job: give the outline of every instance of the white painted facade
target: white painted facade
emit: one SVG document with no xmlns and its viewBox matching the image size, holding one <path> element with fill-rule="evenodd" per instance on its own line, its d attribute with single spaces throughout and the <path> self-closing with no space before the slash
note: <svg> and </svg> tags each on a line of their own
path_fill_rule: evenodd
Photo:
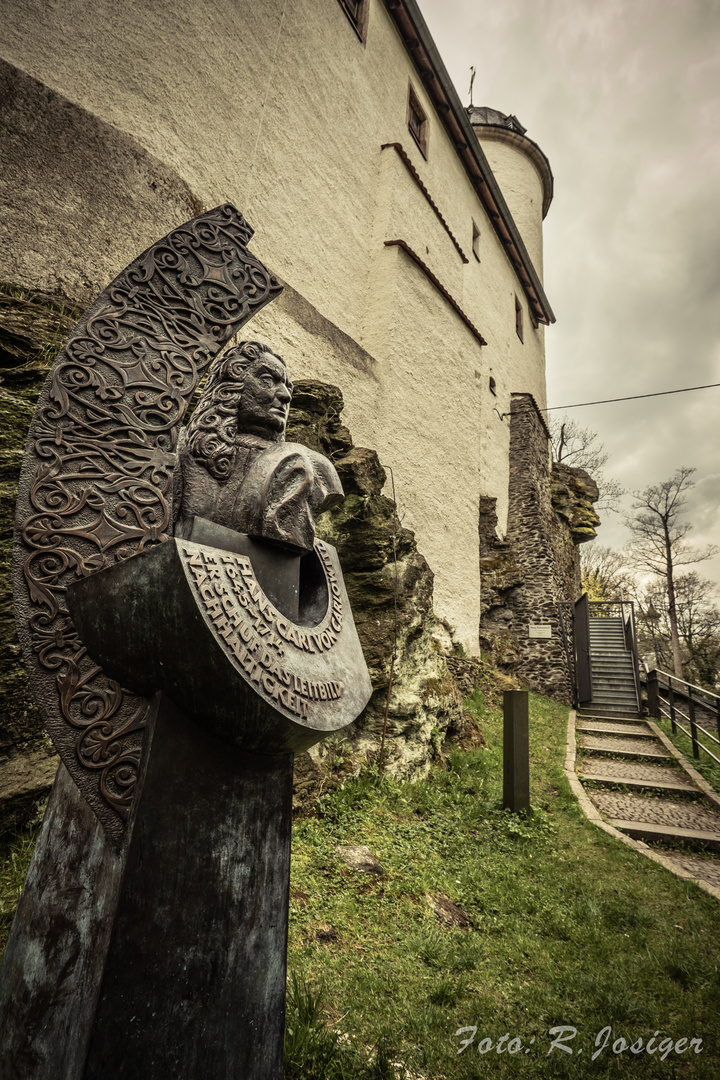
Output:
<svg viewBox="0 0 720 1080">
<path fill-rule="evenodd" d="M 479 621 L 478 498 L 496 497 L 501 531 L 507 519 L 509 412 L 511 393 L 530 393 L 541 407 L 546 404 L 544 328 L 531 318 L 526 292 L 383 0 L 368 0 L 366 40 L 361 42 L 338 0 L 157 0 L 119 5 L 113 0 L 4 0 L 2 58 L 129 137 L 177 174 L 205 207 L 234 202 L 256 230 L 252 249 L 290 288 L 252 321 L 245 335 L 267 341 L 286 358 L 294 378 L 313 378 L 340 385 L 346 401 L 345 419 L 357 444 L 374 448 L 393 471 L 400 516 L 435 573 L 435 607 L 470 653 L 476 653 Z M 540 282 L 542 278 L 543 179 L 522 141 L 491 138 L 482 143 Z M 429 128 L 427 160 L 406 126 L 409 85 L 425 111 Z M 486 341 L 484 345 L 403 247 L 385 243 L 399 240 L 411 248 Z M 439 218 L 394 145 L 398 143 L 447 225 Z M 107 261 L 117 274 L 129 260 L 120 243 Z M 516 333 L 516 297 L 523 310 L 523 342 Z M 473 227 L 480 235 L 473 254 Z"/>
</svg>

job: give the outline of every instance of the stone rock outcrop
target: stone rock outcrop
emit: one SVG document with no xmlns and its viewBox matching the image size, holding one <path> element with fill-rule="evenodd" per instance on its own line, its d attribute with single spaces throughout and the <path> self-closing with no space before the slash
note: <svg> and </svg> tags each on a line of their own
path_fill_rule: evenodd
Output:
<svg viewBox="0 0 720 1080">
<path fill-rule="evenodd" d="M 399 525 L 395 504 L 381 493 L 387 477 L 375 451 L 353 446 L 350 434 L 341 422 L 343 401 L 340 389 L 312 381 L 299 381 L 295 386 L 286 437 L 324 453 L 333 460 L 346 492 L 341 504 L 324 514 L 318 524 L 318 535 L 337 549 L 374 691 L 370 702 L 345 739 L 349 749 L 341 755 L 345 771 L 356 768 L 363 760 L 377 759 L 385 718 L 391 667 L 393 672 L 386 728 L 384 766 L 395 775 L 414 778 L 427 772 L 448 733 L 460 733 L 463 723 L 461 698 L 436 639 L 438 628 L 432 609 L 433 573 L 417 548 L 413 533 Z M 319 769 L 332 768 L 338 753 L 330 740 L 310 751 Z M 310 766 L 298 759 L 296 771 L 306 776 Z"/>
<path fill-rule="evenodd" d="M 427 894 L 426 899 L 438 922 L 448 928 L 469 929 L 472 925 L 472 921 L 466 912 L 442 893 Z"/>
<path fill-rule="evenodd" d="M 600 494 L 597 485 L 590 475 L 583 469 L 568 466 L 560 462 L 553 462 L 551 477 L 551 500 L 553 509 L 569 526 L 572 542 L 576 545 L 592 540 L 596 535 L 596 527 L 600 525 L 600 519 L 594 509 L 593 503 L 597 502 Z"/>
<path fill-rule="evenodd" d="M 380 876 L 384 874 L 384 870 L 378 859 L 374 856 L 366 845 L 356 844 L 341 844 L 334 849 L 334 853 L 345 862 L 348 867 L 358 872 Z"/>
</svg>

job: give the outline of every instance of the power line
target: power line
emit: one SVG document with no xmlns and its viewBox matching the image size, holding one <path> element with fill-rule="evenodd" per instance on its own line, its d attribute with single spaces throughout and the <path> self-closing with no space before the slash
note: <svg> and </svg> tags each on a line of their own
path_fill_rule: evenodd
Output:
<svg viewBox="0 0 720 1080">
<path fill-rule="evenodd" d="M 720 387 L 720 383 L 692 387 L 666 391 L 608 399 L 590 402 L 578 403 L 571 405 L 550 407 L 543 409 L 539 409 L 540 412 L 556 411 L 562 409 L 569 409 L 593 405 L 618 402 L 676 394 L 711 388 Z"/>
</svg>

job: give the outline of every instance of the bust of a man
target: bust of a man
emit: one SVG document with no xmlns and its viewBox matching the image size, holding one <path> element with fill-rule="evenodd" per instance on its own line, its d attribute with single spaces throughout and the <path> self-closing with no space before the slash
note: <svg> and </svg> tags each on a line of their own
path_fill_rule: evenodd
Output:
<svg viewBox="0 0 720 1080">
<path fill-rule="evenodd" d="M 314 546 L 316 516 L 341 498 L 343 493 L 335 468 L 327 458 L 299 444 L 285 442 L 285 431 L 293 388 L 283 359 L 259 342 L 244 342 L 222 354 L 211 370 L 206 386 L 179 446 L 175 488 L 176 536 L 190 537 L 194 517 L 204 518 L 256 538 L 277 544 L 292 551 L 310 551 Z"/>
</svg>

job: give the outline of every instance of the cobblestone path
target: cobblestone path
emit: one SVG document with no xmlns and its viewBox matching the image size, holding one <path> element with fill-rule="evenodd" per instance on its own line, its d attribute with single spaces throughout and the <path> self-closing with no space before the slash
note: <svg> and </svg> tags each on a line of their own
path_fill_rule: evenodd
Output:
<svg viewBox="0 0 720 1080">
<path fill-rule="evenodd" d="M 593 757 L 588 756 L 584 759 L 581 777 L 615 784 L 622 783 L 637 786 L 666 787 L 679 788 L 699 796 L 698 790 L 691 779 L 682 769 L 653 764 L 638 760 L 619 760 L 611 758 Z"/>
<path fill-rule="evenodd" d="M 636 718 L 584 716 L 580 712 L 576 719 L 577 760 L 576 773 L 598 813 L 607 823 L 635 839 L 651 843 L 669 865 L 712 887 L 720 897 L 720 798 L 652 722 L 640 721 Z"/>
<path fill-rule="evenodd" d="M 579 745 L 586 749 L 604 754 L 630 756 L 635 756 L 666 759 L 670 756 L 663 747 L 653 739 L 624 738 L 620 736 L 602 737 L 588 734 L 579 739 Z"/>
</svg>

